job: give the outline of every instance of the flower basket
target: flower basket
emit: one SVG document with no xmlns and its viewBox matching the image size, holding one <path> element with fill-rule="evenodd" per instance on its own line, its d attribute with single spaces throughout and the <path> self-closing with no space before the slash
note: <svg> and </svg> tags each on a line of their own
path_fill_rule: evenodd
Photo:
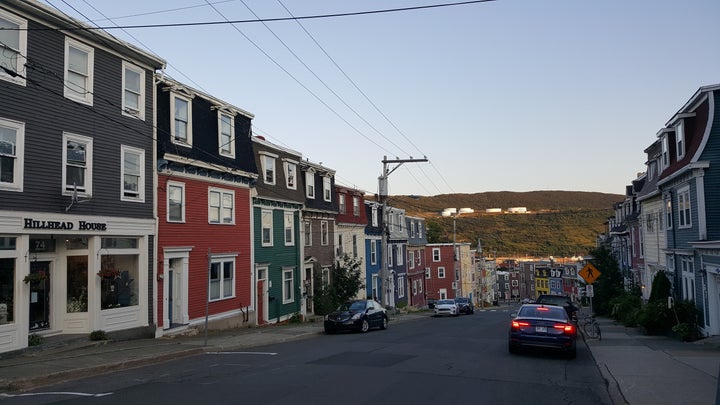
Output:
<svg viewBox="0 0 720 405">
<path fill-rule="evenodd" d="M 45 271 L 39 271 L 35 272 L 32 272 L 25 276 L 23 280 L 26 284 L 33 283 L 38 283 L 47 279 L 47 275 Z"/>
<path fill-rule="evenodd" d="M 113 279 L 120 276 L 120 270 L 114 269 L 101 269 L 97 274 L 99 277 L 104 278 Z"/>
</svg>

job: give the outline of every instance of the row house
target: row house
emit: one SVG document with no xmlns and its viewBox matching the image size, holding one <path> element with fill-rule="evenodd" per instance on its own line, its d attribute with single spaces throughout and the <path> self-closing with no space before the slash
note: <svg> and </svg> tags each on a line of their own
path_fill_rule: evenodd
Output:
<svg viewBox="0 0 720 405">
<path fill-rule="evenodd" d="M 483 307 L 487 304 L 494 302 L 497 298 L 496 293 L 496 286 L 498 282 L 497 276 L 498 266 L 496 258 L 482 258 L 478 257 L 477 264 L 473 264 L 473 268 L 477 268 L 477 276 L 478 280 L 474 285 L 475 288 L 474 295 L 470 297 L 478 304 Z M 475 258 L 474 254 L 470 257 Z"/>
<path fill-rule="evenodd" d="M 88 333 L 98 329 L 153 336 L 155 322 L 155 217 L 153 108 L 155 93 L 152 74 L 164 67 L 165 61 L 100 31 L 79 29 L 83 24 L 34 0 L 7 0 L 0 3 L 0 119 L 0 288 L 0 353 L 27 347 L 29 334 L 44 335 Z"/>
<path fill-rule="evenodd" d="M 305 189 L 301 183 L 300 165 L 302 158 L 301 153 L 272 143 L 259 136 L 253 136 L 252 143 L 254 161 L 259 173 L 252 198 L 253 244 L 254 257 L 251 278 L 254 282 L 253 291 L 256 321 L 258 325 L 283 321 L 298 313 L 313 313 L 311 295 L 314 273 L 311 265 L 306 268 L 306 261 L 303 255 L 303 245 L 312 244 L 311 227 L 307 226 L 303 229 L 304 237 L 300 239 L 301 231 L 300 223 L 305 202 Z"/>
<path fill-rule="evenodd" d="M 252 151 L 251 130 L 252 114 L 167 77 L 159 76 L 156 81 L 157 105 L 157 191 L 158 239 L 157 315 L 159 331 L 178 330 L 209 321 L 209 327 L 230 327 L 248 324 L 248 311 L 254 308 L 252 260 L 251 192 L 258 176 Z"/>
<path fill-rule="evenodd" d="M 717 100 L 720 95 L 720 84 L 700 88 L 666 123 L 657 134 L 657 139 L 645 151 L 647 155 L 646 170 L 643 187 L 637 190 L 637 198 L 640 202 L 638 228 L 641 233 L 640 238 L 628 238 L 626 248 L 620 252 L 619 261 L 633 257 L 632 252 L 641 249 L 644 261 L 639 278 L 648 291 L 651 286 L 652 279 L 658 271 L 665 270 L 672 284 L 672 294 L 676 300 L 689 300 L 694 302 L 702 314 L 701 325 L 706 335 L 720 335 L 720 225 L 720 172 L 716 167 L 720 159 L 720 111 Z M 613 226 L 629 225 L 616 212 Z M 609 244 L 618 243 L 611 233 Z M 649 296 L 650 291 L 644 292 L 644 296 Z"/>
<path fill-rule="evenodd" d="M 521 262 L 519 268 L 519 296 L 513 298 L 536 300 L 539 294 L 536 290 L 535 277 L 535 269 L 536 263 L 528 261 L 526 262 Z"/>
<path fill-rule="evenodd" d="M 665 250 L 666 243 L 666 235 L 664 221 L 662 197 L 658 190 L 657 183 L 660 172 L 660 161 L 662 146 L 659 138 L 643 151 L 647 154 L 645 179 L 642 189 L 638 190 L 637 198 L 640 213 L 640 247 L 643 253 L 643 266 L 638 270 L 642 296 L 643 300 L 649 300 L 652 282 L 658 272 L 667 271 Z"/>
<path fill-rule="evenodd" d="M 336 199 L 338 208 L 335 233 L 336 239 L 336 261 L 342 263 L 345 256 L 358 260 L 361 266 L 363 280 L 366 280 L 364 266 L 367 261 L 365 245 L 365 229 L 368 223 L 363 192 L 356 189 L 335 184 L 335 189 Z M 358 290 L 357 299 L 365 299 L 367 295 L 364 289 Z"/>
<path fill-rule="evenodd" d="M 426 290 L 428 299 L 452 299 L 463 295 L 460 282 L 462 272 L 475 272 L 470 259 L 471 252 L 469 243 L 434 243 L 426 245 L 426 251 L 429 256 L 427 260 L 426 275 Z"/>
<path fill-rule="evenodd" d="M 406 216 L 405 218 L 408 235 L 407 250 L 407 284 L 408 300 L 407 304 L 416 308 L 425 307 L 427 304 L 425 288 L 425 270 L 427 266 L 426 247 L 427 243 L 426 224 L 424 219 L 418 217 Z"/>
<path fill-rule="evenodd" d="M 388 281 L 386 285 L 387 291 L 387 305 L 391 307 L 396 307 L 408 303 L 406 288 L 407 274 L 406 252 L 408 239 L 408 235 L 405 218 L 405 210 L 390 206 L 386 206 L 387 213 L 384 217 L 387 221 L 387 252 L 386 252 L 388 276 Z"/>
<path fill-rule="evenodd" d="M 332 281 L 332 270 L 335 265 L 336 253 L 335 236 L 337 216 L 338 212 L 335 203 L 336 196 L 334 187 L 335 171 L 321 165 L 306 160 L 300 162 L 299 167 L 304 194 L 304 204 L 301 212 L 303 224 L 303 249 L 303 284 L 306 292 L 314 292 L 329 285 Z M 307 315 L 313 311 L 305 311 Z"/>
<path fill-rule="evenodd" d="M 382 212 L 382 205 L 373 201 L 365 201 L 365 211 L 368 222 L 365 227 L 364 234 L 365 253 L 366 257 L 365 266 L 365 291 L 368 297 L 372 298 L 379 302 L 382 302 L 382 276 L 381 272 L 382 264 L 382 249 L 383 225 L 381 220 Z"/>
</svg>

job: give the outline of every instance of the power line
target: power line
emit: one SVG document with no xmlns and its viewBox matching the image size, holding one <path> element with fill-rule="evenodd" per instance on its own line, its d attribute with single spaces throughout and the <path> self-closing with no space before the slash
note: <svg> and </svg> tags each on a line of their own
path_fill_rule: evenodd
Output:
<svg viewBox="0 0 720 405">
<path fill-rule="evenodd" d="M 28 28 L 28 30 L 100 30 L 123 29 L 156 28 L 178 27 L 238 24 L 265 22 L 274 22 L 331 18 L 347 17 L 400 12 L 414 11 L 428 9 L 459 6 L 495 1 L 497 0 L 475 0 L 468 1 L 429 5 L 387 9 L 340 13 L 292 17 L 284 17 L 260 19 L 240 20 L 209 21 L 205 22 L 170 23 L 158 24 L 151 24 L 112 26 L 82 27 L 54 28 Z M 207 3 L 214 8 L 213 4 L 218 3 Z"/>
</svg>

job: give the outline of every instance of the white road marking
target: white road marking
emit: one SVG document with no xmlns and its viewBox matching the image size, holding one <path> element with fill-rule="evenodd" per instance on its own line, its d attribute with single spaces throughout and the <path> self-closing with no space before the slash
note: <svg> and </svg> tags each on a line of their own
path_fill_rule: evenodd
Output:
<svg viewBox="0 0 720 405">
<path fill-rule="evenodd" d="M 92 397 L 102 397 L 114 394 L 112 392 L 108 393 L 102 393 L 96 394 L 76 392 L 41 392 L 39 393 L 32 393 L 14 394 L 0 393 L 0 396 L 9 398 L 16 397 L 34 396 L 47 395 L 67 395 L 71 396 Z"/>
<path fill-rule="evenodd" d="M 278 354 L 279 353 L 271 352 L 206 352 L 206 354 L 219 355 L 225 355 L 240 354 L 261 355 L 265 355 L 274 356 Z"/>
</svg>

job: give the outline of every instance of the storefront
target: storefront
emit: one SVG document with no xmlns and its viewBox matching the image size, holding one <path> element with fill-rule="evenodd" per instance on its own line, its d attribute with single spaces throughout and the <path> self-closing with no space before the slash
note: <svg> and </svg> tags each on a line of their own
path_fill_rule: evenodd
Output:
<svg viewBox="0 0 720 405">
<path fill-rule="evenodd" d="M 0 212 L 0 353 L 27 347 L 28 335 L 85 334 L 95 330 L 114 331 L 148 326 L 149 279 L 148 266 L 151 255 L 155 221 L 129 218 L 86 217 L 13 212 Z"/>
</svg>

